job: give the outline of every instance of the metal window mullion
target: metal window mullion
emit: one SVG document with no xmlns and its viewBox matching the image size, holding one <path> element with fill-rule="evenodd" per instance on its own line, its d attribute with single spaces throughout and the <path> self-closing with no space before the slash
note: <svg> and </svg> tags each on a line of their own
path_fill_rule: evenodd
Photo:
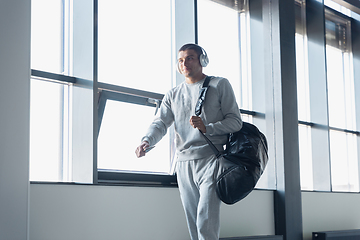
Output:
<svg viewBox="0 0 360 240">
<path fill-rule="evenodd" d="M 62 130 L 63 136 L 63 140 L 62 138 L 63 146 L 63 160 L 62 164 L 63 168 L 63 177 L 63 181 L 67 182 L 71 181 L 70 168 L 71 170 L 70 160 L 71 156 L 70 155 L 70 140 L 71 136 L 70 125 L 71 120 L 70 103 L 70 94 L 69 90 L 70 86 L 65 86 L 64 84 L 63 89 L 63 132 Z"/>
<path fill-rule="evenodd" d="M 62 84 L 60 87 L 60 100 L 59 104 L 61 124 L 60 125 L 60 134 L 59 132 L 60 137 L 60 141 L 59 145 L 60 149 L 59 154 L 60 154 L 59 158 L 58 167 L 59 171 L 58 172 L 58 179 L 60 182 L 63 181 L 63 177 L 64 169 L 63 170 L 64 164 L 63 166 L 64 153 L 63 149 L 64 149 L 64 109 L 64 87 Z"/>
<path fill-rule="evenodd" d="M 72 182 L 73 180 L 73 167 L 72 169 L 73 163 L 72 146 L 73 146 L 72 142 L 73 136 L 73 111 L 73 86 L 68 86 L 68 131 L 68 160 L 67 158 L 68 164 L 68 178 L 69 182 Z"/>
<path fill-rule="evenodd" d="M 38 78 L 47 80 L 51 80 L 59 82 L 68 83 L 76 83 L 77 81 L 75 77 L 68 76 L 64 75 L 47 72 L 33 69 L 31 69 L 31 76 L 34 78 Z"/>
<path fill-rule="evenodd" d="M 194 0 L 194 35 L 195 41 L 194 39 L 195 44 L 198 44 L 198 0 Z"/>
<path fill-rule="evenodd" d="M 120 93 L 137 96 L 142 97 L 144 97 L 151 98 L 160 100 L 165 96 L 162 94 L 135 89 L 121 86 L 98 82 L 98 91 L 102 91 L 103 90 L 107 92 L 111 92 Z"/>
<path fill-rule="evenodd" d="M 304 125 L 309 126 L 313 128 L 327 130 L 327 131 L 331 130 L 336 131 L 343 132 L 356 135 L 360 135 L 360 131 L 357 131 L 346 129 L 334 127 L 329 126 L 312 122 L 300 121 L 297 122 L 301 125 Z"/>
<path fill-rule="evenodd" d="M 62 145 L 62 163 L 61 161 L 62 169 L 62 177 L 61 181 L 66 181 L 67 179 L 66 174 L 67 176 L 68 163 L 67 165 L 68 149 L 67 147 L 68 143 L 68 131 L 67 122 L 68 112 L 67 99 L 66 88 L 63 84 L 62 89 L 62 102 L 61 100 L 62 106 L 62 133 L 61 137 Z M 62 27 L 61 25 L 62 33 L 62 44 L 61 49 L 62 53 L 61 55 L 62 57 L 61 62 L 62 64 L 61 69 L 61 73 L 63 74 L 67 74 L 66 68 L 67 56 L 67 31 L 67 18 L 68 16 L 66 4 L 66 0 L 62 0 Z"/>
<path fill-rule="evenodd" d="M 351 30 L 351 41 L 352 45 L 351 48 L 353 56 L 352 60 L 353 62 L 353 75 L 354 79 L 360 79 L 360 21 L 353 19 L 350 26 Z M 360 130 L 360 82 L 358 81 L 354 81 L 355 100 L 356 124 L 356 130 Z M 357 139 L 357 144 L 358 164 L 358 183 L 360 186 L 360 136 L 358 136 Z"/>
<path fill-rule="evenodd" d="M 61 138 L 62 144 L 62 164 L 61 162 L 62 168 L 62 181 L 70 181 L 69 171 L 71 167 L 69 163 L 70 154 L 69 149 L 70 131 L 69 126 L 70 122 L 69 115 L 70 117 L 69 102 L 69 86 L 63 85 L 62 90 L 62 140 Z M 70 31 L 69 27 L 70 25 L 70 11 L 69 13 L 70 5 L 69 0 L 62 0 L 62 27 L 61 25 L 62 33 L 62 48 L 61 46 L 62 54 L 62 63 L 61 72 L 65 75 L 69 75 L 69 62 L 70 58 L 69 54 L 70 54 L 69 44 L 71 40 L 69 35 Z"/>
<path fill-rule="evenodd" d="M 93 5 L 93 123 L 94 127 L 93 128 L 93 184 L 98 184 L 98 166 L 97 162 L 98 160 L 97 155 L 98 151 L 97 147 L 98 147 L 97 141 L 100 127 L 99 124 L 98 113 L 98 109 L 97 105 L 99 100 L 98 87 L 98 0 L 94 0 Z"/>
</svg>

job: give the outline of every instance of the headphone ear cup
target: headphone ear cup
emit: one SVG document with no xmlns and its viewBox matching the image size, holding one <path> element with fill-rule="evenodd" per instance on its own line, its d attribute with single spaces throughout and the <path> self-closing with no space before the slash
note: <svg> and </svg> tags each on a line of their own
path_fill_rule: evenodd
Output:
<svg viewBox="0 0 360 240">
<path fill-rule="evenodd" d="M 208 59 L 207 55 L 201 54 L 199 58 L 200 59 L 200 63 L 202 67 L 206 67 L 208 64 L 209 63 L 209 59 Z"/>
</svg>

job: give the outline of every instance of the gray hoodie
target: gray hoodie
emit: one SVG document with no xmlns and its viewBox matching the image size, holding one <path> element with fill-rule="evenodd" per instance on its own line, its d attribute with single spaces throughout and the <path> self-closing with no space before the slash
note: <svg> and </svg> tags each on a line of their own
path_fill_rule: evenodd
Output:
<svg viewBox="0 0 360 240">
<path fill-rule="evenodd" d="M 189 84 L 184 82 L 169 91 L 164 97 L 158 113 L 156 117 L 150 126 L 147 133 L 142 139 L 142 141 L 148 141 L 151 146 L 156 145 L 166 133 L 168 128 L 174 123 L 175 131 L 175 137 L 178 161 L 194 160 L 210 156 L 214 153 L 199 132 L 198 129 L 194 129 L 190 124 L 190 117 L 195 115 L 195 107 L 199 97 L 199 92 L 206 78 L 193 84 Z M 220 151 L 227 140 L 227 134 L 241 130 L 242 122 L 239 110 L 232 87 L 227 79 L 219 77 L 211 77 L 202 112 L 200 116 L 206 127 L 206 135 Z"/>
</svg>

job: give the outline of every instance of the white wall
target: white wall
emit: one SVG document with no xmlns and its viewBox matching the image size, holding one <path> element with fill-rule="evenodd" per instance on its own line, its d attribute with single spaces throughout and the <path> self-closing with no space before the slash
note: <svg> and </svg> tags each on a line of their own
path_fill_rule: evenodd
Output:
<svg viewBox="0 0 360 240">
<path fill-rule="evenodd" d="M 22 240 L 27 239 L 28 231 L 28 205 L 29 173 L 29 125 L 30 63 L 30 1 L 26 0 L 1 0 L 0 3 L 0 239 Z"/>
<path fill-rule="evenodd" d="M 360 193 L 339 193 L 303 192 L 302 195 L 303 227 L 304 237 L 305 240 L 312 240 L 311 236 L 312 232 L 323 231 L 350 230 L 348 229 L 360 229 Z"/>
<path fill-rule="evenodd" d="M 55 240 L 59 239 L 76 240 L 80 239 L 93 240 L 104 239 L 145 240 L 184 240 L 189 239 L 186 223 L 177 188 L 126 187 L 114 186 L 77 185 L 31 184 L 30 209 L 30 240 Z M 256 190 L 245 199 L 237 204 L 230 206 L 223 205 L 221 217 L 221 237 L 252 235 L 261 235 L 274 234 L 273 205 L 273 192 Z"/>
</svg>

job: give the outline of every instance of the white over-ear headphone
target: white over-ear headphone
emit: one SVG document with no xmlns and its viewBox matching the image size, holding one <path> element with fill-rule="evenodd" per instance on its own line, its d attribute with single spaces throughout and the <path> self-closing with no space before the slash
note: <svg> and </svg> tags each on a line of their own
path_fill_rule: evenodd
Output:
<svg viewBox="0 0 360 240">
<path fill-rule="evenodd" d="M 209 63 L 209 59 L 207 54 L 205 50 L 201 47 L 199 46 L 201 49 L 203 53 L 199 56 L 200 63 L 202 67 L 206 67 Z"/>
<path fill-rule="evenodd" d="M 209 63 L 209 59 L 207 54 L 205 50 L 200 46 L 196 44 L 192 44 L 200 48 L 202 52 L 202 54 L 200 54 L 199 58 L 200 64 L 202 67 L 206 67 Z M 181 73 L 179 62 L 177 60 L 177 65 L 176 67 L 178 72 Z"/>
</svg>

